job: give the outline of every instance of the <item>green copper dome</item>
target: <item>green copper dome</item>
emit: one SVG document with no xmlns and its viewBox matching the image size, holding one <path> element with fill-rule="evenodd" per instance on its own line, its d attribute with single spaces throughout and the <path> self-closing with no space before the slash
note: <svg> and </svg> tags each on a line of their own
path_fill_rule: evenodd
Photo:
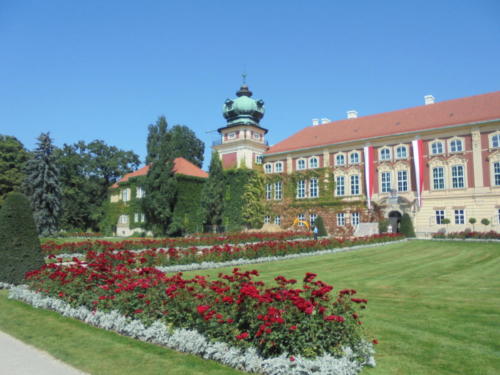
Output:
<svg viewBox="0 0 500 375">
<path fill-rule="evenodd" d="M 236 94 L 238 98 L 232 99 L 227 99 L 224 104 L 223 109 L 223 115 L 227 122 L 226 127 L 241 125 L 251 125 L 260 127 L 259 123 L 264 114 L 264 104 L 263 100 L 256 100 L 251 98 L 252 94 L 247 85 L 243 85 Z"/>
</svg>

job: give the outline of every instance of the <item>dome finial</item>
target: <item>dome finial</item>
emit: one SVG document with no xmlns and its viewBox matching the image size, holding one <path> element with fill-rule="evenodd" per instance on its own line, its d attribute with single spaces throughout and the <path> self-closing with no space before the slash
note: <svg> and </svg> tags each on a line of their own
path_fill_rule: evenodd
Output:
<svg viewBox="0 0 500 375">
<path fill-rule="evenodd" d="M 242 84 L 245 85 L 246 85 L 246 81 L 247 73 L 244 71 L 241 76 L 242 76 Z"/>
</svg>

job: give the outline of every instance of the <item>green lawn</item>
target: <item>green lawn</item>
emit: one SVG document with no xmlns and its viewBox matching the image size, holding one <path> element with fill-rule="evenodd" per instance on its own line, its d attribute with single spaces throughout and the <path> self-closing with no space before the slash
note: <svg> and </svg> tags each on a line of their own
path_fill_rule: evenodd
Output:
<svg viewBox="0 0 500 375">
<path fill-rule="evenodd" d="M 377 347 L 377 368 L 363 371 L 365 375 L 388 374 L 498 374 L 500 370 L 500 245 L 496 243 L 473 243 L 413 241 L 346 253 L 312 257 L 245 267 L 261 271 L 262 279 L 269 280 L 279 274 L 300 279 L 306 272 L 317 272 L 320 279 L 333 284 L 337 290 L 344 288 L 357 288 L 360 298 L 368 298 L 369 302 L 364 321 L 368 332 L 379 339 L 380 343 Z M 3 291 L 0 296 L 0 329 L 36 346 L 43 348 L 64 361 L 92 374 L 156 374 L 162 372 L 170 374 L 235 374 L 239 372 L 220 365 L 99 330 L 76 321 L 60 317 L 51 312 L 35 310 L 19 302 L 7 300 Z M 219 270 L 190 273 L 217 274 Z"/>
</svg>

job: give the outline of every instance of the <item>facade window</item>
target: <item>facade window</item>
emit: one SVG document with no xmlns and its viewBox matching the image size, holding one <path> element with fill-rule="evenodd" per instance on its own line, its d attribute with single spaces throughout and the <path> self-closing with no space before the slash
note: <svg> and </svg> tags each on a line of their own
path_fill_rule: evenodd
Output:
<svg viewBox="0 0 500 375">
<path fill-rule="evenodd" d="M 391 153 L 389 148 L 384 148 L 380 150 L 380 160 L 382 161 L 386 161 L 391 159 Z"/>
<path fill-rule="evenodd" d="M 129 189 L 125 189 L 121 191 L 122 195 L 122 199 L 125 203 L 126 202 L 130 200 L 129 195 Z"/>
<path fill-rule="evenodd" d="M 443 143 L 439 141 L 438 141 L 431 143 L 431 154 L 436 155 L 441 154 L 444 152 Z"/>
<path fill-rule="evenodd" d="M 350 154 L 350 164 L 359 164 L 360 162 L 359 158 L 359 154 L 358 152 L 354 152 Z"/>
<path fill-rule="evenodd" d="M 382 172 L 381 175 L 381 189 L 382 193 L 387 193 L 391 191 L 391 172 Z"/>
<path fill-rule="evenodd" d="M 230 132 L 230 134 L 229 132 L 227 136 L 228 138 L 229 139 L 235 139 L 236 137 L 236 133 L 234 132 Z"/>
<path fill-rule="evenodd" d="M 436 224 L 443 224 L 443 220 L 445 219 L 444 210 L 435 210 L 435 216 Z"/>
<path fill-rule="evenodd" d="M 463 150 L 463 143 L 462 141 L 458 139 L 455 139 L 450 142 L 450 151 L 454 153 L 457 152 L 462 152 Z"/>
<path fill-rule="evenodd" d="M 271 200 L 272 198 L 272 184 L 266 184 L 266 200 Z"/>
<path fill-rule="evenodd" d="M 444 189 L 445 186 L 444 181 L 444 168 L 442 167 L 436 167 L 432 169 L 433 179 L 433 189 L 436 190 L 440 190 Z"/>
<path fill-rule="evenodd" d="M 276 181 L 274 187 L 275 187 L 274 198 L 276 200 L 281 200 L 282 198 L 282 182 L 280 181 Z"/>
<path fill-rule="evenodd" d="M 135 223 L 139 222 L 139 215 L 140 214 L 136 213 L 134 215 L 134 222 L 137 222 Z"/>
<path fill-rule="evenodd" d="M 336 179 L 336 195 L 339 196 L 344 196 L 345 194 L 345 177 L 343 176 L 337 176 Z"/>
<path fill-rule="evenodd" d="M 359 225 L 360 221 L 360 216 L 359 212 L 355 212 L 351 213 L 351 225 L 355 226 Z"/>
<path fill-rule="evenodd" d="M 270 164 L 266 164 L 264 167 L 265 173 L 272 173 L 272 165 Z"/>
<path fill-rule="evenodd" d="M 313 157 L 309 159 L 309 168 L 318 168 L 318 163 L 319 165 L 318 159 L 317 157 Z"/>
<path fill-rule="evenodd" d="M 345 165 L 345 158 L 343 154 L 338 154 L 340 155 L 336 155 L 335 163 L 337 166 L 341 166 Z"/>
<path fill-rule="evenodd" d="M 281 216 L 276 216 L 274 219 L 274 224 L 281 225 Z"/>
<path fill-rule="evenodd" d="M 454 214 L 455 224 L 465 224 L 465 214 L 463 209 L 456 209 L 458 210 L 454 210 Z"/>
<path fill-rule="evenodd" d="M 455 188 L 464 188 L 464 167 L 461 165 L 454 165 L 456 166 L 452 166 L 452 187 Z"/>
<path fill-rule="evenodd" d="M 406 170 L 402 170 L 397 172 L 398 191 L 400 192 L 404 192 L 408 191 L 408 174 Z"/>
<path fill-rule="evenodd" d="M 312 178 L 310 181 L 309 192 L 310 194 L 308 195 L 312 198 L 316 198 L 319 196 L 318 185 L 318 179 L 316 178 Z"/>
<path fill-rule="evenodd" d="M 317 218 L 317 214 L 313 214 L 315 213 L 311 214 L 310 214 L 309 218 L 309 222 L 311 229 L 315 224 L 315 222 Z"/>
<path fill-rule="evenodd" d="M 265 215 L 267 216 L 264 216 L 264 224 L 269 224 L 271 221 L 271 217 L 269 215 Z"/>
<path fill-rule="evenodd" d="M 343 213 L 337 213 L 336 216 L 337 226 L 345 226 L 345 214 Z"/>
<path fill-rule="evenodd" d="M 121 215 L 119 218 L 119 223 L 122 224 L 128 224 L 129 220 L 129 219 L 128 215 Z"/>
<path fill-rule="evenodd" d="M 297 183 L 297 198 L 305 198 L 305 180 L 299 180 Z"/>
<path fill-rule="evenodd" d="M 279 162 L 275 164 L 275 172 L 277 173 L 279 173 L 283 172 L 283 163 L 281 162 Z"/>
<path fill-rule="evenodd" d="M 141 187 L 137 187 L 136 192 L 136 196 L 137 198 L 141 198 L 145 197 L 145 190 Z"/>
<path fill-rule="evenodd" d="M 299 214 L 298 217 L 299 223 L 298 225 L 303 227 L 304 226 L 305 216 L 304 214 Z"/>
<path fill-rule="evenodd" d="M 398 146 L 396 150 L 396 158 L 399 159 L 406 159 L 407 157 L 407 148 L 404 146 Z"/>
<path fill-rule="evenodd" d="M 360 194 L 359 183 L 359 175 L 352 175 L 351 178 L 351 195 L 358 195 Z"/>
<path fill-rule="evenodd" d="M 494 165 L 494 182 L 495 186 L 500 186 L 500 162 L 495 162 Z"/>
<path fill-rule="evenodd" d="M 145 214 L 140 214 L 140 222 L 144 223 L 146 221 L 145 218 Z"/>
<path fill-rule="evenodd" d="M 491 144 L 492 148 L 500 148 L 500 134 L 496 134 L 491 137 Z"/>
<path fill-rule="evenodd" d="M 301 159 L 297 161 L 297 169 L 300 170 L 304 170 L 305 168 L 305 160 Z"/>
</svg>

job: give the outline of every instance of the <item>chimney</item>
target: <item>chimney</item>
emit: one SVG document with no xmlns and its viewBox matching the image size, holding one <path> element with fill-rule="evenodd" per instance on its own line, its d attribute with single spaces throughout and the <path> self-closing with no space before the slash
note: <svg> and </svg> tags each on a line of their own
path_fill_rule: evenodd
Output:
<svg viewBox="0 0 500 375">
<path fill-rule="evenodd" d="M 330 122 L 330 119 L 328 118 L 321 118 L 321 124 L 326 124 Z"/>
<path fill-rule="evenodd" d="M 355 110 L 351 110 L 347 111 L 347 118 L 349 119 L 353 119 L 358 117 L 358 112 Z"/>
<path fill-rule="evenodd" d="M 315 118 L 316 119 L 312 119 L 312 125 L 315 126 L 319 125 L 319 119 Z"/>
<path fill-rule="evenodd" d="M 435 102 L 435 97 L 432 95 L 426 95 L 424 96 L 425 104 L 426 105 L 434 104 Z"/>
</svg>

